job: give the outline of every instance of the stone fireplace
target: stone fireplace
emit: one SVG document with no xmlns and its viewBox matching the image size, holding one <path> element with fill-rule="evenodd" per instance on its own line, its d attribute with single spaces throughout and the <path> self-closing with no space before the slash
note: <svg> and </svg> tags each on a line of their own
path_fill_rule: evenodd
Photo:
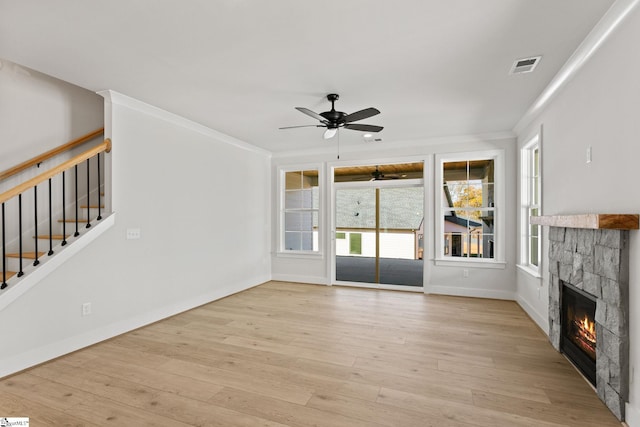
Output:
<svg viewBox="0 0 640 427">
<path fill-rule="evenodd" d="M 571 216 L 554 216 L 532 217 L 530 222 L 549 226 L 549 339 L 556 349 L 566 354 L 569 359 L 573 359 L 571 352 L 561 345 L 563 328 L 563 289 L 569 287 L 595 302 L 595 344 L 595 381 L 592 381 L 600 398 L 620 421 L 625 419 L 625 403 L 628 399 L 629 377 L 629 255 L 628 244 L 629 230 L 638 229 L 638 215 L 575 215 Z M 572 360 L 575 365 L 580 365 Z"/>
</svg>

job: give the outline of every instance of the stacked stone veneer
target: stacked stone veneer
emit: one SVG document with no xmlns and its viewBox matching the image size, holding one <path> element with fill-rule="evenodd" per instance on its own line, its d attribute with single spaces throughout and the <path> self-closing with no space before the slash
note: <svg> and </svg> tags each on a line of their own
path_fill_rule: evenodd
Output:
<svg viewBox="0 0 640 427">
<path fill-rule="evenodd" d="M 554 347 L 560 352 L 560 342 L 561 326 L 560 319 L 562 282 L 569 283 L 596 298 L 596 310 L 595 317 L 597 341 L 596 348 L 596 387 L 598 396 L 620 420 L 624 420 L 625 403 L 628 399 L 628 353 L 628 302 L 629 275 L 628 230 L 564 228 L 560 227 L 549 227 L 549 269 L 550 273 L 549 306 L 549 337 Z"/>
</svg>

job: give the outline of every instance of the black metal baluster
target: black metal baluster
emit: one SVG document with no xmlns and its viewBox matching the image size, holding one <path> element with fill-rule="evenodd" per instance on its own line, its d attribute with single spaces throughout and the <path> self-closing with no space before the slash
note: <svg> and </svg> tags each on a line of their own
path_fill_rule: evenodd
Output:
<svg viewBox="0 0 640 427">
<path fill-rule="evenodd" d="M 62 174 L 62 227 L 62 239 L 61 246 L 65 246 L 67 244 L 66 237 L 66 184 L 65 177 L 66 171 L 63 171 Z"/>
<path fill-rule="evenodd" d="M 52 180 L 50 177 L 48 181 L 49 199 L 49 249 L 48 256 L 52 256 L 54 252 L 52 248 L 53 246 L 53 228 L 52 219 L 53 221 L 52 214 Z M 36 236 L 37 240 L 38 236 Z"/>
<path fill-rule="evenodd" d="M 91 227 L 90 220 L 90 166 L 90 159 L 87 159 L 86 163 L 87 167 L 87 221 L 86 228 L 90 228 Z"/>
<path fill-rule="evenodd" d="M 19 271 L 17 274 L 18 278 L 24 275 L 23 268 L 23 238 L 22 233 L 23 235 L 22 226 L 22 194 L 18 194 L 19 226 Z"/>
<path fill-rule="evenodd" d="M 38 185 L 34 186 L 34 212 L 35 234 L 36 237 L 35 242 L 35 249 L 34 253 L 35 259 L 33 263 L 34 266 L 37 266 L 39 264 L 38 243 L 38 238 L 37 240 L 38 232 L 38 216 L 37 212 L 38 208 L 37 197 L 37 186 Z"/>
<path fill-rule="evenodd" d="M 100 153 L 98 153 L 97 156 L 97 173 L 98 183 L 97 187 L 98 191 L 98 214 L 97 219 L 98 221 L 102 219 L 101 212 L 101 194 L 100 187 L 101 183 L 100 168 Z"/>
<path fill-rule="evenodd" d="M 75 231 L 74 236 L 76 237 L 80 234 L 78 229 L 79 213 L 78 189 L 78 165 L 74 165 L 75 173 Z"/>
<path fill-rule="evenodd" d="M 2 216 L 1 220 L 2 224 L 2 284 L 0 285 L 0 289 L 4 289 L 7 287 L 6 278 L 7 273 L 6 262 L 6 258 L 5 225 L 5 203 L 2 203 Z"/>
</svg>

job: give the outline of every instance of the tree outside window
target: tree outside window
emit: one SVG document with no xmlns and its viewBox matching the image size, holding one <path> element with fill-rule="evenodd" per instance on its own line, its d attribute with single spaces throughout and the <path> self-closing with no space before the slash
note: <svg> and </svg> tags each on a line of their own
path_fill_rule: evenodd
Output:
<svg viewBox="0 0 640 427">
<path fill-rule="evenodd" d="M 495 170 L 494 159 L 484 159 L 480 160 L 472 160 L 444 162 L 442 171 L 443 183 L 443 219 L 444 223 L 443 256 L 448 257 L 479 258 L 494 258 L 495 246 L 494 220 L 496 210 L 494 192 L 494 174 Z"/>
</svg>

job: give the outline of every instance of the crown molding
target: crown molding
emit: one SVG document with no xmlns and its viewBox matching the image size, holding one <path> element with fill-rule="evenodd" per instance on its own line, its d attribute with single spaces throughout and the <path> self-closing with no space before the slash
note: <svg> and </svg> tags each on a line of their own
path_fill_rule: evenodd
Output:
<svg viewBox="0 0 640 427">
<path fill-rule="evenodd" d="M 590 32 L 528 110 L 518 122 L 513 130 L 516 134 L 520 134 L 550 103 L 553 98 L 565 87 L 582 68 L 585 64 L 610 36 L 613 31 L 617 29 L 628 15 L 639 4 L 640 0 L 617 0 L 603 16 Z"/>
<path fill-rule="evenodd" d="M 198 133 L 244 150 L 271 157 L 272 153 L 268 151 L 198 123 L 162 109 L 128 96 L 112 90 L 104 90 L 95 92 L 104 98 L 106 102 L 123 106 L 152 116 L 175 125 Z"/>
</svg>

